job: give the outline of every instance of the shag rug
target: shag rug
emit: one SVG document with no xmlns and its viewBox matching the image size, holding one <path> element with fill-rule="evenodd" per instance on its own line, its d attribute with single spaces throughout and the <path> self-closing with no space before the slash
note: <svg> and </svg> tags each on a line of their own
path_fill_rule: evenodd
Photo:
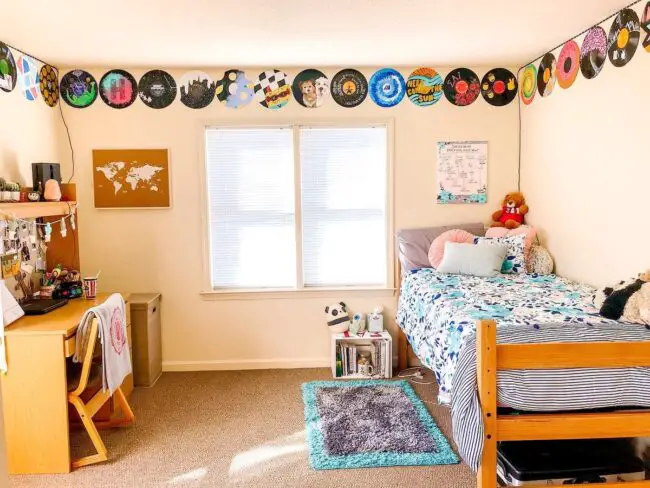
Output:
<svg viewBox="0 0 650 488">
<path fill-rule="evenodd" d="M 302 388 L 309 455 L 311 466 L 317 470 L 371 467 L 456 464 L 460 461 L 428 412 L 407 381 L 364 380 L 360 381 L 317 381 L 303 384 Z"/>
</svg>

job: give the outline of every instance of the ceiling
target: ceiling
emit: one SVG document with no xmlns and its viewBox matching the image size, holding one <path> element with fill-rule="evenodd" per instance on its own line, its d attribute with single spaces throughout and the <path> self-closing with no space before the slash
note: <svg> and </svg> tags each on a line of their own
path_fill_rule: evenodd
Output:
<svg viewBox="0 0 650 488">
<path fill-rule="evenodd" d="M 508 66 L 523 64 L 623 7 L 627 0 L 311 0 L 113 0 L 54 3 L 50 0 L 13 0 L 4 5 L 0 39 L 57 66 L 80 67 L 165 67 L 332 66 L 501 65 Z"/>
</svg>

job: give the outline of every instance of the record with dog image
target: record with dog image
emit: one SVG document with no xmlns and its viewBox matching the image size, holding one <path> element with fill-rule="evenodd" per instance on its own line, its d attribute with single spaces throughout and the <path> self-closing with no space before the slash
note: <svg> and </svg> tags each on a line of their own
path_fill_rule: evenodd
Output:
<svg viewBox="0 0 650 488">
<path fill-rule="evenodd" d="M 294 97 L 299 104 L 307 108 L 316 108 L 321 107 L 330 90 L 329 85 L 329 81 L 325 74 L 316 69 L 306 69 L 297 74 L 293 81 L 292 88 Z"/>
<path fill-rule="evenodd" d="M 0 89 L 6 92 L 10 92 L 15 88 L 17 77 L 17 67 L 11 49 L 4 43 L 0 42 Z"/>
<path fill-rule="evenodd" d="M 580 49 L 578 45 L 575 41 L 571 40 L 564 45 L 560 53 L 557 64 L 557 81 L 561 88 L 567 89 L 575 82 L 579 70 L 580 60 Z"/>
<path fill-rule="evenodd" d="M 594 79 L 601 71 L 607 58 L 607 35 L 602 27 L 597 26 L 590 29 L 587 33 L 583 41 L 580 51 L 580 69 L 583 75 L 587 79 Z"/>
<path fill-rule="evenodd" d="M 360 105 L 365 99 L 368 93 L 368 83 L 364 75 L 359 71 L 355 69 L 344 69 L 334 75 L 331 82 L 330 89 L 332 97 L 336 103 L 343 107 L 350 108 Z"/>
<path fill-rule="evenodd" d="M 74 70 L 67 73 L 62 77 L 60 85 L 60 91 L 62 99 L 70 106 L 76 108 L 85 108 L 93 104 L 97 97 L 98 92 L 96 79 L 91 74 L 83 70 Z"/>
<path fill-rule="evenodd" d="M 46 64 L 41 67 L 39 74 L 39 86 L 41 95 L 45 103 L 50 107 L 54 107 L 57 105 L 59 98 L 59 82 L 57 69 L 51 66 Z"/>
<path fill-rule="evenodd" d="M 291 99 L 291 83 L 287 73 L 274 69 L 260 73 L 253 87 L 255 98 L 263 107 L 273 110 L 277 110 L 287 105 Z"/>
<path fill-rule="evenodd" d="M 371 78 L 369 84 L 369 91 L 371 99 L 379 106 L 383 108 L 387 108 L 395 106 L 401 102 L 404 97 L 406 90 L 406 86 L 405 81 L 401 74 L 396 70 L 391 68 L 383 68 L 374 73 Z"/>
<path fill-rule="evenodd" d="M 168 107 L 175 99 L 177 95 L 177 86 L 174 78 L 168 72 L 161 70 L 151 70 L 143 75 L 138 84 L 138 94 L 143 103 L 149 107 L 155 109 L 162 109 Z"/>
<path fill-rule="evenodd" d="M 503 68 L 494 68 L 484 75 L 481 85 L 481 93 L 486 102 L 494 106 L 504 106 L 509 104 L 516 98 L 518 85 L 515 75 L 507 69 Z"/>
<path fill-rule="evenodd" d="M 440 100 L 443 94 L 443 79 L 435 69 L 431 68 L 422 67 L 413 71 L 408 78 L 406 84 L 406 94 L 410 101 L 419 106 L 429 106 L 434 104 Z"/>
<path fill-rule="evenodd" d="M 138 88 L 136 80 L 129 72 L 119 69 L 113 69 L 104 74 L 99 83 L 99 93 L 102 100 L 110 107 L 116 109 L 122 109 L 128 107 L 134 103 L 137 97 L 138 92 Z"/>
<path fill-rule="evenodd" d="M 551 95 L 555 86 L 557 74 L 557 65 L 555 56 L 551 53 L 545 54 L 540 63 L 537 74 L 537 86 L 539 93 L 543 98 Z"/>
<path fill-rule="evenodd" d="M 207 107 L 214 99 L 217 88 L 217 85 L 208 74 L 202 71 L 195 70 L 187 72 L 181 77 L 179 85 L 180 97 L 181 102 L 189 108 L 196 109 L 201 109 Z"/>
<path fill-rule="evenodd" d="M 252 81 L 248 79 L 242 70 L 232 69 L 225 72 L 223 78 L 218 82 L 216 90 L 218 100 L 228 108 L 241 108 L 247 105 L 252 101 L 254 94 L 254 85 Z"/>
<path fill-rule="evenodd" d="M 446 97 L 453 105 L 460 106 L 468 106 L 475 102 L 479 96 L 481 84 L 477 75 L 471 70 L 467 68 L 457 68 L 448 74 L 444 83 L 444 93 Z"/>
<path fill-rule="evenodd" d="M 631 61 L 638 47 L 640 39 L 640 23 L 638 15 L 634 10 L 628 8 L 620 11 L 615 18 L 609 32 L 608 41 L 608 53 L 610 61 L 615 67 L 622 67 Z"/>
</svg>

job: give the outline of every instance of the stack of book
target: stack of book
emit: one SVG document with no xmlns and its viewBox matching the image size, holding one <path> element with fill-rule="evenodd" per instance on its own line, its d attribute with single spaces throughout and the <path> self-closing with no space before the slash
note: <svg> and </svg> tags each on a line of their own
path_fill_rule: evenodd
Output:
<svg viewBox="0 0 650 488">
<path fill-rule="evenodd" d="M 359 368 L 359 359 L 363 356 L 367 357 L 372 367 L 372 377 L 391 377 L 387 373 L 390 367 L 389 348 L 386 340 L 380 339 L 373 340 L 368 344 L 356 344 L 352 342 L 338 342 L 336 346 L 336 378 L 342 378 L 352 376 L 356 377 L 361 376 Z"/>
</svg>

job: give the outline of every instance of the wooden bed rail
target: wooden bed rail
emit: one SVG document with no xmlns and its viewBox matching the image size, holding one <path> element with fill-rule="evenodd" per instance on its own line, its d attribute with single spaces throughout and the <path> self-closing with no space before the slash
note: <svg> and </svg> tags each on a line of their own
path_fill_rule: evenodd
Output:
<svg viewBox="0 0 650 488">
<path fill-rule="evenodd" d="M 484 425 L 484 441 L 482 461 L 477 476 L 477 488 L 493 488 L 497 486 L 497 441 L 504 441 L 586 439 L 632 437 L 650 436 L 650 411 L 624 411 L 605 413 L 564 413 L 530 414 L 515 416 L 497 416 L 497 371 L 507 369 L 549 369 L 594 367 L 605 368 L 650 366 L 650 342 L 605 343 L 498 344 L 496 340 L 496 322 L 492 320 L 478 320 L 477 325 L 477 369 L 478 387 Z M 650 488 L 650 481 L 636 481 L 634 482 L 598 484 L 601 488 Z M 529 488 L 543 488 L 540 484 Z"/>
</svg>

